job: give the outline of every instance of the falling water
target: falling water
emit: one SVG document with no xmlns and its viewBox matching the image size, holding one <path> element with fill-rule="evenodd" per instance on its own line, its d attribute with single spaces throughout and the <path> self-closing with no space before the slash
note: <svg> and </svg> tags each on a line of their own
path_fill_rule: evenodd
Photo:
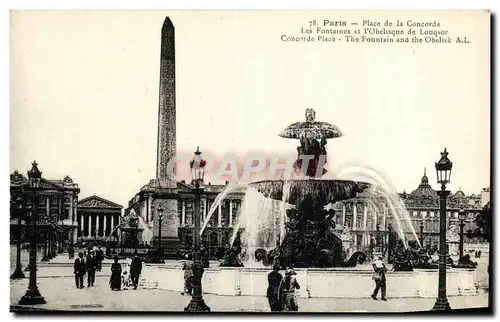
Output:
<svg viewBox="0 0 500 322">
<path fill-rule="evenodd" d="M 115 226 L 110 233 L 105 239 L 105 242 L 108 242 L 110 237 L 112 236 L 114 232 L 118 230 L 118 229 L 122 227 L 122 224 L 118 224 L 120 225 Z"/>
<path fill-rule="evenodd" d="M 280 244 L 282 243 L 285 236 L 285 218 L 287 207 L 287 203 L 289 199 L 290 193 L 290 188 L 291 186 L 289 181 L 285 181 L 283 187 L 282 208 L 280 214 L 280 223 L 279 221 L 280 229 Z"/>
<path fill-rule="evenodd" d="M 231 246 L 234 243 L 240 228 L 244 228 L 241 237 L 241 244 L 244 255 L 243 261 L 245 267 L 251 267 L 262 266 L 262 263 L 257 263 L 254 257 L 256 249 L 263 248 L 267 250 L 274 248 L 276 241 L 278 230 L 281 241 L 285 234 L 285 230 L 284 226 L 286 209 L 292 206 L 283 202 L 265 197 L 253 187 L 248 187 L 244 198 L 242 201 L 242 206 L 238 215 L 236 221 L 230 241 Z M 286 200 L 286 196 L 282 199 Z"/>
<path fill-rule="evenodd" d="M 387 205 L 395 220 L 397 228 L 397 232 L 403 243 L 406 248 L 408 247 L 407 241 L 403 231 L 402 222 L 404 219 L 407 223 L 415 239 L 420 246 L 420 241 L 412 224 L 411 219 L 405 207 L 404 203 L 400 198 L 390 180 L 385 175 L 371 167 L 357 164 L 347 164 L 342 166 L 336 171 L 338 178 L 342 179 L 359 180 L 368 182 L 373 184 L 372 188 L 369 189 L 363 193 L 369 198 L 373 198 L 374 204 L 377 204 L 376 199 L 381 198 L 385 199 Z"/>
<path fill-rule="evenodd" d="M 148 245 L 151 241 L 153 237 L 153 232 L 151 228 L 147 225 L 141 216 L 138 216 L 139 222 L 138 224 L 140 229 L 142 229 L 142 241 L 148 243 Z"/>
<path fill-rule="evenodd" d="M 210 209 L 208 210 L 207 215 L 200 230 L 200 236 L 201 236 L 209 222 L 216 209 L 218 209 L 219 204 L 226 198 L 229 193 L 241 187 L 242 185 L 241 183 L 235 182 L 230 182 L 224 189 L 222 192 L 217 195 Z"/>
<path fill-rule="evenodd" d="M 248 188 L 244 202 L 245 202 L 244 212 L 241 214 L 243 218 L 245 226 L 242 238 L 242 247 L 246 250 L 248 262 L 252 265 L 255 262 L 254 255 L 256 249 L 262 247 L 268 247 L 273 245 L 269 245 L 269 227 L 273 227 L 273 214 L 275 201 L 269 198 L 264 198 L 255 188 Z"/>
</svg>

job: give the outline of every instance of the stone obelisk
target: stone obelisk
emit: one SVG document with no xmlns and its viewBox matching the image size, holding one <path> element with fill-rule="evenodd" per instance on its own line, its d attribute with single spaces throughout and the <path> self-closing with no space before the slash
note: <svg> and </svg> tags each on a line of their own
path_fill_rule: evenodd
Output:
<svg viewBox="0 0 500 322">
<path fill-rule="evenodd" d="M 163 24 L 161 32 L 160 71 L 159 92 L 158 119 L 157 173 L 156 174 L 157 184 L 154 195 L 154 200 L 152 212 L 154 213 L 154 240 L 158 242 L 159 236 L 159 231 L 161 228 L 161 245 L 168 257 L 173 256 L 178 249 L 180 242 L 178 234 L 179 220 L 178 211 L 177 188 L 177 184 L 175 176 L 174 161 L 176 153 L 176 116 L 175 83 L 175 29 L 169 17 L 167 17 Z M 160 205 L 163 210 L 163 217 L 159 228 L 158 211 Z"/>
<path fill-rule="evenodd" d="M 175 29 L 169 17 L 167 17 L 163 24 L 161 32 L 160 76 L 159 89 L 158 124 L 157 168 L 157 177 L 162 187 L 174 188 L 176 187 L 173 164 L 172 160 L 174 159 L 176 151 L 176 115 L 175 82 Z"/>
</svg>

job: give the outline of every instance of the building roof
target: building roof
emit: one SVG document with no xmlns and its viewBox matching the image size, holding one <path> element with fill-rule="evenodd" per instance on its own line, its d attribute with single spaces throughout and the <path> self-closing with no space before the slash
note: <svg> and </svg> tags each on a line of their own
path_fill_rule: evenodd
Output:
<svg viewBox="0 0 500 322">
<path fill-rule="evenodd" d="M 104 198 L 94 195 L 93 195 L 86 198 L 82 199 L 78 202 L 78 207 L 81 208 L 105 208 L 118 209 L 120 210 L 124 207 L 120 205 Z"/>
<path fill-rule="evenodd" d="M 414 200 L 414 203 L 419 204 L 427 204 L 431 205 L 436 203 L 435 202 L 439 200 L 439 198 L 435 190 L 430 186 L 428 178 L 426 175 L 426 170 L 424 167 L 424 174 L 418 187 L 408 195 L 408 199 Z"/>
</svg>

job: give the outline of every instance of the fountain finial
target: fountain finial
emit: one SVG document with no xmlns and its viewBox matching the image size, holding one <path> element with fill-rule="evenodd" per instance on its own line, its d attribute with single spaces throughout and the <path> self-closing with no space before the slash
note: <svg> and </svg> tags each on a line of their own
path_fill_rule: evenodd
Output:
<svg viewBox="0 0 500 322">
<path fill-rule="evenodd" d="M 305 114 L 306 120 L 307 122 L 311 122 L 315 121 L 315 110 L 311 108 L 307 108 Z"/>
</svg>

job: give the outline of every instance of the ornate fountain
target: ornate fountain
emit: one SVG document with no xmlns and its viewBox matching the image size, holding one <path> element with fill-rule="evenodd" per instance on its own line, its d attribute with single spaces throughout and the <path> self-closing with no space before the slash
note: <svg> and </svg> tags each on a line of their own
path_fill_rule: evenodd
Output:
<svg viewBox="0 0 500 322">
<path fill-rule="evenodd" d="M 294 166 L 294 173 L 300 178 L 289 180 L 270 180 L 254 182 L 248 185 L 258 191 L 266 197 L 292 204 L 295 208 L 287 210 L 286 214 L 288 218 L 285 224 L 285 233 L 281 242 L 268 255 L 267 262 L 278 264 L 283 267 L 332 267 L 343 266 L 345 258 L 340 238 L 334 233 L 335 225 L 335 212 L 331 209 L 325 211 L 325 206 L 339 201 L 353 198 L 370 186 L 368 183 L 343 180 L 334 180 L 320 179 L 325 173 L 327 139 L 342 137 L 341 131 L 335 126 L 329 123 L 316 121 L 314 109 L 306 109 L 306 121 L 293 123 L 280 133 L 280 137 L 299 140 L 300 144 L 297 148 L 298 156 Z"/>
</svg>

